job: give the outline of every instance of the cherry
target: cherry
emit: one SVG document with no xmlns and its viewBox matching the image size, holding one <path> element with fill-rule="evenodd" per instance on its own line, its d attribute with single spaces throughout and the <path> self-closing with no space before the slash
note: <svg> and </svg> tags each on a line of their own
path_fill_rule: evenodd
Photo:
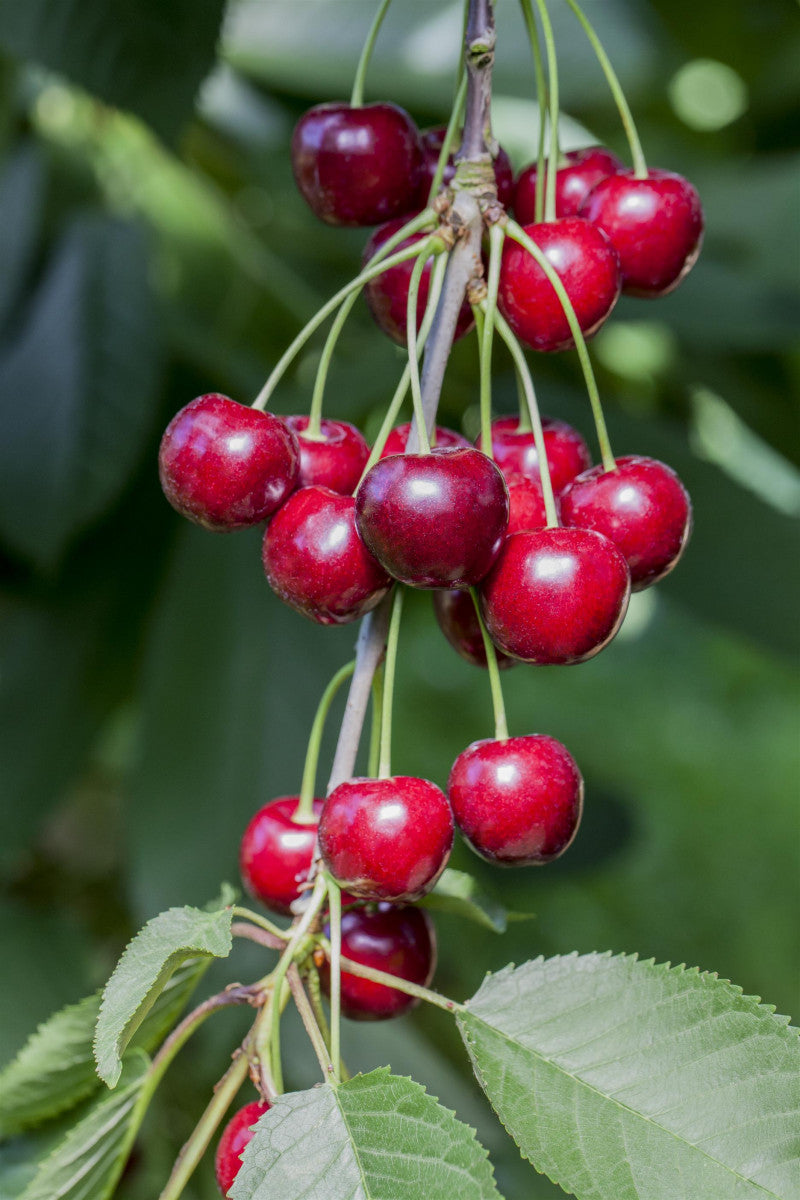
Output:
<svg viewBox="0 0 800 1200">
<path fill-rule="evenodd" d="M 342 624 L 355 620 L 377 605 L 390 586 L 390 580 L 363 543 L 356 526 L 354 498 L 340 495 L 325 487 L 313 486 L 296 491 L 268 524 L 263 543 L 263 565 L 270 586 L 283 601 L 302 614 L 324 625 Z"/>
<path fill-rule="evenodd" d="M 573 478 L 591 465 L 589 449 L 580 433 L 565 422 L 554 418 L 544 417 L 542 423 L 546 454 L 554 493 L 558 495 Z M 520 430 L 517 417 L 507 416 L 492 421 L 492 453 L 495 461 L 507 480 L 517 474 L 540 483 L 539 459 L 532 430 Z M 482 445 L 479 437 L 477 444 Z"/>
<path fill-rule="evenodd" d="M 543 252 L 561 280 L 575 311 L 579 326 L 586 338 L 598 331 L 612 310 L 620 294 L 620 271 L 615 252 L 602 230 L 580 217 L 568 217 L 526 226 L 525 231 Z M 533 349 L 550 352 L 566 349 L 574 345 L 569 325 L 555 290 L 539 265 L 524 247 L 507 237 L 501 267 L 498 303 L 501 311 L 519 338 Z"/>
<path fill-rule="evenodd" d="M 299 463 L 299 452 L 294 436 L 281 419 L 271 414 L 241 405 L 221 394 L 211 393 L 196 398 L 177 413 L 168 426 L 162 438 L 159 453 L 159 472 L 162 489 L 171 505 L 180 513 L 201 526 L 214 531 L 228 531 L 258 524 L 280 506 L 295 486 Z"/>
<path fill-rule="evenodd" d="M 365 543 L 388 572 L 403 582 L 416 587 L 462 587 L 477 583 L 488 571 L 499 550 L 508 522 L 508 493 L 502 474 L 488 457 L 474 448 L 435 449 L 429 454 L 392 455 L 377 462 L 365 476 L 356 494 L 356 520 Z"/>
<path fill-rule="evenodd" d="M 381 454 L 381 458 L 404 453 L 406 448 L 411 427 L 411 421 L 399 425 L 392 430 L 388 436 Z M 453 430 L 437 425 L 431 439 L 431 445 L 439 449 L 451 447 L 461 447 L 468 448 L 472 445 L 465 437 Z"/>
<path fill-rule="evenodd" d="M 277 914 L 292 915 L 291 904 L 300 896 L 311 867 L 319 817 L 324 802 L 321 798 L 313 800 L 313 820 L 303 823 L 293 820 L 299 803 L 299 796 L 286 796 L 270 801 L 255 814 L 246 828 L 240 847 L 240 869 L 243 882 L 248 892 Z"/>
<path fill-rule="evenodd" d="M 241 1155 L 251 1140 L 254 1132 L 251 1128 L 271 1106 L 265 1101 L 252 1101 L 239 1110 L 227 1124 L 220 1138 L 215 1155 L 215 1172 L 216 1180 L 222 1196 L 227 1197 L 241 1167 Z"/>
<path fill-rule="evenodd" d="M 383 903 L 374 907 L 352 909 L 344 913 L 342 919 L 342 956 L 361 964 L 425 987 L 431 983 L 436 965 L 436 937 L 433 921 L 423 909 L 410 906 L 397 906 Z M 366 979 L 343 970 L 341 976 L 341 1011 L 352 1020 L 382 1020 L 399 1016 L 418 1006 L 418 999 L 399 990 Z M 323 988 L 329 993 L 330 983 L 330 965 L 326 962 L 320 971 Z M 330 936 L 330 928 L 325 926 L 326 936 Z"/>
<path fill-rule="evenodd" d="M 452 846 L 454 831 L 452 814 L 446 797 L 434 784 L 416 777 L 395 776 L 381 779 L 357 778 L 342 783 L 329 794 L 319 822 L 319 842 L 324 863 L 341 887 L 354 896 L 372 900 L 411 901 L 419 898 L 432 888 L 445 866 Z"/>
<path fill-rule="evenodd" d="M 394 341 L 405 346 L 407 341 L 407 303 L 410 284 L 415 262 L 408 260 L 381 273 L 365 285 L 364 292 L 369 309 L 378 326 Z M 402 227 L 407 218 L 401 218 L 382 225 L 374 231 L 364 249 L 363 260 L 364 266 L 388 239 Z M 430 256 L 427 260 L 420 279 L 417 307 L 417 333 L 422 323 L 429 295 L 430 281 L 434 258 Z M 470 304 L 465 300 L 461 305 L 454 338 L 462 337 L 473 328 L 474 320 Z M 404 239 L 394 248 L 397 252 L 428 237 L 427 233 L 419 232 Z"/>
<path fill-rule="evenodd" d="M 301 116 L 292 136 L 291 158 L 294 177 L 303 196 L 317 217 L 332 225 L 363 226 L 374 225 L 406 212 L 414 207 L 422 171 L 422 151 L 417 127 L 406 111 L 393 103 L 377 103 L 354 108 L 344 102 L 317 105 Z"/>
<path fill-rule="evenodd" d="M 458 756 L 450 772 L 448 792 L 457 826 L 472 849 L 483 858 L 502 865 L 519 866 L 541 864 L 559 856 L 573 840 L 581 817 L 583 801 L 583 780 L 574 759 L 560 742 L 547 735 L 530 735 L 500 740 L 488 739 L 474 742 Z"/>
<path fill-rule="evenodd" d="M 351 495 L 358 483 L 369 455 L 369 446 L 362 434 L 355 426 L 345 421 L 322 419 L 319 439 L 305 435 L 310 417 L 297 415 L 284 418 L 287 424 L 296 436 L 300 454 L 298 486 L 321 485 L 343 495 Z"/>
<path fill-rule="evenodd" d="M 556 217 L 576 216 L 581 205 L 592 188 L 603 179 L 623 169 L 623 162 L 608 149 L 600 146 L 591 146 L 568 152 L 565 156 L 566 164 L 556 170 L 555 197 Z M 522 171 L 517 179 L 513 202 L 515 215 L 521 225 L 535 222 L 535 202 L 537 175 L 537 163 L 532 163 Z"/>
<path fill-rule="evenodd" d="M 598 466 L 578 476 L 568 487 L 562 498 L 562 514 L 565 525 L 591 529 L 610 539 L 624 555 L 630 569 L 633 591 L 640 590 L 658 581 L 671 571 L 678 561 L 690 536 L 692 515 L 689 495 L 675 472 L 668 466 L 656 460 L 640 456 L 628 456 L 616 459 L 617 469 L 607 472 Z"/>
<path fill-rule="evenodd" d="M 507 481 L 509 500 L 509 521 L 507 529 L 507 536 L 517 532 L 542 528 L 547 525 L 547 516 L 541 487 L 534 481 L 523 476 L 508 474 Z"/>
<path fill-rule="evenodd" d="M 493 568 L 482 587 L 482 612 L 491 638 L 505 653 L 529 662 L 566 664 L 584 661 L 599 652 L 617 633 L 626 611 L 630 590 L 630 575 L 624 558 L 614 544 L 602 535 L 586 529 L 551 528 L 515 534 L 507 538 Z"/>
<path fill-rule="evenodd" d="M 446 131 L 445 125 L 421 131 L 421 138 L 423 153 L 423 174 L 417 202 L 420 208 L 424 208 L 427 204 L 430 189 L 436 170 Z M 498 201 L 506 209 L 510 208 L 514 190 L 513 168 L 505 150 L 499 145 L 494 165 Z M 455 177 L 456 167 L 453 154 L 451 154 L 444 169 L 442 186 L 449 186 Z"/>
<path fill-rule="evenodd" d="M 458 589 L 436 590 L 433 595 L 433 605 L 436 618 L 441 629 L 448 641 L 462 658 L 475 665 L 486 668 L 488 663 L 480 627 L 470 592 Z M 505 669 L 516 665 L 516 660 L 497 651 L 496 656 L 499 668 Z"/>
<path fill-rule="evenodd" d="M 622 287 L 627 294 L 643 297 L 657 297 L 667 294 L 678 285 L 694 264 L 700 252 L 704 225 L 700 198 L 692 184 L 678 174 L 652 168 L 645 179 L 636 178 L 630 169 L 602 180 L 588 195 L 581 208 L 581 214 L 607 235 L 618 255 L 622 274 Z"/>
</svg>

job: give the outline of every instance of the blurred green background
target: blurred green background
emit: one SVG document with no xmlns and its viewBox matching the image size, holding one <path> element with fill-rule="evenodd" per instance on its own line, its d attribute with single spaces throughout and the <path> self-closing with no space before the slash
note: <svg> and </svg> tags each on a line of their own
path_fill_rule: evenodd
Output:
<svg viewBox="0 0 800 1200">
<path fill-rule="evenodd" d="M 38 1020 L 103 983 L 129 934 L 166 904 L 206 902 L 224 879 L 235 880 L 238 839 L 252 812 L 268 798 L 297 788 L 308 727 L 324 682 L 349 655 L 355 630 L 323 631 L 280 605 L 262 579 L 258 531 L 220 538 L 186 526 L 161 498 L 154 464 L 159 436 L 170 415 L 199 392 L 220 390 L 248 403 L 284 346 L 317 305 L 355 272 L 365 234 L 319 226 L 293 189 L 287 147 L 294 120 L 312 102 L 346 97 L 373 0 L 233 0 L 137 0 L 44 0 L 0 8 L 0 941 L 0 1061 L 7 1060 Z M 713 969 L 796 1015 L 798 918 L 798 474 L 797 388 L 800 35 L 794 3 L 766 0 L 702 6 L 683 0 L 589 0 L 587 6 L 628 90 L 650 162 L 685 173 L 701 190 L 708 226 L 699 265 L 675 295 L 656 303 L 623 300 L 593 349 L 616 452 L 661 456 L 681 473 L 695 500 L 695 534 L 680 569 L 656 590 L 636 597 L 621 635 L 600 658 L 573 670 L 521 667 L 504 675 L 512 728 L 562 737 L 580 763 L 587 782 L 586 822 L 571 853 L 542 872 L 494 872 L 459 848 L 453 862 L 477 873 L 514 908 L 538 914 L 501 937 L 440 917 L 440 988 L 461 998 L 473 991 L 485 970 L 540 954 L 612 948 Z M 444 644 L 423 593 L 409 607 L 401 643 L 395 765 L 444 784 L 453 756 L 491 728 L 488 683 Z M 423 1013 L 391 1025 L 349 1027 L 345 1052 L 352 1068 L 386 1063 L 415 1076 L 480 1130 L 508 1200 L 557 1194 L 522 1161 L 472 1084 L 463 1051 L 443 1015 Z M 366 96 L 396 99 L 424 126 L 447 118 L 458 49 L 461 4 L 395 0 L 376 51 Z M 221 1014 L 183 1054 L 156 1105 L 120 1197 L 153 1200 L 238 1035 L 237 1015 Z M 326 410 L 374 432 L 403 360 L 358 305 L 347 326 L 329 383 Z M 625 154 L 618 121 L 587 43 L 565 5 L 553 2 L 568 146 L 599 139 Z M 519 167 L 535 152 L 534 84 L 516 5 L 499 0 L 495 129 Z M 591 422 L 574 355 L 531 360 L 544 411 L 574 421 L 590 438 Z M 471 338 L 454 353 L 441 408 L 446 423 L 476 432 L 477 355 Z M 320 345 L 315 340 L 276 395 L 276 411 L 306 411 Z M 0 1148 L 0 1200 L 17 1196 L 26 1176 L 27 1142 Z M 315 1067 L 295 1029 L 287 1056 L 290 1087 L 311 1084 Z M 495 408 L 512 412 L 516 396 L 508 362 L 499 356 Z M 253 977 L 258 956 L 240 951 L 216 980 Z M 208 1166 L 185 1193 L 190 1200 L 216 1196 Z"/>
</svg>

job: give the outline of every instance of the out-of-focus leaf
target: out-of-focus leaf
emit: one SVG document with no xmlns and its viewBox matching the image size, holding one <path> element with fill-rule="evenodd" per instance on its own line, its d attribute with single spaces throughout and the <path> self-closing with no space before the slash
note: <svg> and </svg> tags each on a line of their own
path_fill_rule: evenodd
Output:
<svg viewBox="0 0 800 1200">
<path fill-rule="evenodd" d="M 36 251 L 44 197 L 44 165 L 39 151 L 31 144 L 23 144 L 6 163 L 0 181 L 0 262 L 3 266 L 0 276 L 0 331 L 19 302 L 19 291 Z"/>
<path fill-rule="evenodd" d="M 435 911 L 441 911 L 461 916 L 485 926 L 500 934 L 505 931 L 509 915 L 503 905 L 493 896 L 489 890 L 468 873 L 448 867 L 436 883 L 435 888 L 420 901 L 421 905 Z"/>
</svg>

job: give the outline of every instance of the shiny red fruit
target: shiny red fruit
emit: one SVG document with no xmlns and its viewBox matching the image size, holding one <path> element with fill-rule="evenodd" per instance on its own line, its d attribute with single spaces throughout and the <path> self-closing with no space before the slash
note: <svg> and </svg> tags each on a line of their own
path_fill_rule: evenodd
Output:
<svg viewBox="0 0 800 1200">
<path fill-rule="evenodd" d="M 530 735 L 499 740 L 482 740 L 473 743 L 455 759 L 449 778 L 448 792 L 457 826 L 472 849 L 487 861 L 510 866 L 539 865 L 558 857 L 573 840 L 581 817 L 583 802 L 583 780 L 574 759 L 560 742 L 546 735 Z"/>
<path fill-rule="evenodd" d="M 474 665 L 487 668 L 487 660 L 482 635 L 470 592 L 457 589 L 436 590 L 433 595 L 433 603 L 435 615 L 440 628 L 448 641 L 460 656 Z M 508 657 L 497 649 L 496 654 L 498 665 L 502 670 L 516 665 L 517 660 Z"/>
<path fill-rule="evenodd" d="M 317 105 L 302 116 L 294 129 L 291 148 L 292 167 L 298 188 L 316 216 L 332 225 L 361 226 L 374 225 L 405 213 L 414 207 L 422 172 L 422 152 L 418 129 L 406 111 L 393 103 L 377 103 L 354 108 L 344 102 Z"/>
<path fill-rule="evenodd" d="M 421 209 L 427 205 L 429 192 L 435 173 L 446 130 L 445 125 L 421 131 L 421 137 L 423 152 L 423 177 L 418 196 L 418 205 Z M 510 207 L 514 190 L 513 169 L 508 155 L 502 147 L 498 147 L 498 153 L 494 161 L 494 170 L 497 187 L 498 201 L 506 208 Z M 445 167 L 441 186 L 451 185 L 457 168 L 452 153 Z M 458 147 L 460 138 L 454 143 Z"/>
<path fill-rule="evenodd" d="M 286 423 L 296 436 L 300 453 L 299 488 L 314 485 L 326 487 L 342 495 L 351 495 L 358 483 L 369 455 L 369 446 L 362 434 L 355 426 L 345 421 L 322 419 L 319 438 L 311 438 L 306 433 L 310 417 L 299 415 L 285 417 Z"/>
<path fill-rule="evenodd" d="M 673 569 L 683 552 L 691 531 L 692 513 L 689 495 L 675 472 L 660 461 L 640 456 L 629 456 L 616 459 L 617 469 L 609 472 L 598 466 L 582 474 L 571 483 L 562 498 L 562 513 L 564 524 L 593 530 L 610 539 L 625 557 L 630 570 L 633 591 L 640 590 L 661 579 Z"/>
<path fill-rule="evenodd" d="M 399 425 L 392 430 L 388 436 L 380 457 L 384 458 L 392 455 L 404 453 L 406 448 L 411 427 L 411 423 L 407 422 Z M 438 449 L 453 447 L 471 448 L 471 444 L 465 437 L 453 430 L 436 425 L 431 441 L 431 445 Z"/>
<path fill-rule="evenodd" d="M 704 224 L 700 198 L 692 184 L 679 175 L 666 171 L 651 169 L 645 179 L 639 179 L 628 169 L 600 182 L 587 197 L 581 208 L 581 215 L 607 234 L 618 256 L 622 274 L 622 289 L 628 294 L 648 298 L 662 296 L 675 289 L 697 260 L 701 247 Z"/>
<path fill-rule="evenodd" d="M 575 311 L 578 323 L 585 337 L 589 337 L 598 331 L 611 312 L 620 294 L 620 271 L 615 251 L 603 232 L 588 221 L 577 216 L 525 226 L 525 231 L 542 251 L 562 282 Z M 498 303 L 501 311 L 519 338 L 532 349 L 548 352 L 566 349 L 574 345 L 569 325 L 557 293 L 539 265 L 524 247 L 507 237 L 501 267 Z"/>
<path fill-rule="evenodd" d="M 299 454 L 296 440 L 284 421 L 274 415 L 244 406 L 223 395 L 212 393 L 198 397 L 178 412 L 168 426 L 162 438 L 159 453 L 159 472 L 162 489 L 171 505 L 184 516 L 211 531 L 228 531 L 259 524 L 280 506 L 295 486 L 299 467 Z"/>
<path fill-rule="evenodd" d="M 541 485 L 524 476 L 506 475 L 509 498 L 509 523 L 507 529 L 507 537 L 514 533 L 542 528 L 547 525 L 547 517 Z"/>
<path fill-rule="evenodd" d="M 342 957 L 427 988 L 433 977 L 437 958 L 435 929 L 432 919 L 423 909 L 382 903 L 374 907 L 354 909 L 344 913 L 342 919 Z M 341 1010 L 347 1018 L 362 1021 L 390 1019 L 401 1015 L 418 1006 L 419 1000 L 397 989 L 365 979 L 343 970 L 341 977 Z M 330 980 L 329 964 L 325 963 L 321 972 L 323 987 L 329 994 Z M 326 936 L 330 935 L 329 925 L 325 927 Z"/>
<path fill-rule="evenodd" d="M 554 418 L 544 417 L 542 423 L 545 447 L 553 491 L 557 496 L 571 480 L 591 465 L 591 457 L 587 444 L 579 432 L 565 422 Z M 518 417 L 513 416 L 499 418 L 492 422 L 492 452 L 495 461 L 507 480 L 516 475 L 522 475 L 540 484 L 539 460 L 532 431 L 519 429 Z M 477 444 L 481 446 L 480 437 Z"/>
<path fill-rule="evenodd" d="M 432 889 L 445 866 L 452 846 L 454 831 L 452 814 L 446 797 L 434 784 L 416 777 L 394 776 L 385 779 L 356 778 L 341 784 L 330 793 L 323 809 L 319 826 L 319 841 L 324 863 L 337 882 L 353 896 L 376 901 L 413 901 Z"/>
<path fill-rule="evenodd" d="M 215 1173 L 217 1184 L 223 1197 L 227 1197 L 241 1167 L 241 1156 L 254 1135 L 251 1128 L 271 1106 L 265 1101 L 254 1101 L 241 1108 L 227 1124 L 220 1138 L 215 1155 Z"/>
<path fill-rule="evenodd" d="M 585 661 L 603 649 L 618 631 L 626 612 L 630 591 L 630 575 L 624 557 L 608 538 L 586 529 L 552 528 L 513 535 L 506 539 L 497 561 L 481 589 L 482 613 L 492 640 L 506 653 L 530 663 L 563 664 Z"/>
<path fill-rule="evenodd" d="M 390 574 L 411 586 L 427 588 L 471 586 L 484 577 L 498 553 L 508 522 L 508 493 L 502 474 L 488 457 L 474 448 L 435 449 L 429 454 L 407 454 L 391 456 L 378 461 L 366 475 L 356 494 L 356 516 L 360 533 L 372 553 Z"/>
<path fill-rule="evenodd" d="M 301 489 L 293 494 L 268 525 L 263 542 L 263 565 L 268 582 L 280 599 L 300 613 L 323 625 L 343 624 L 355 620 L 376 606 L 388 590 L 391 581 L 364 544 L 356 527 L 354 499 L 314 485 Z"/>
<path fill-rule="evenodd" d="M 300 896 L 310 871 L 317 832 L 318 822 L 323 803 L 322 798 L 313 801 L 313 821 L 299 822 L 294 820 L 299 802 L 299 796 L 286 796 L 270 801 L 255 814 L 246 828 L 240 847 L 240 868 L 242 880 L 247 891 L 274 912 L 285 915 L 292 915 L 291 904 Z"/>
<path fill-rule="evenodd" d="M 368 282 L 364 289 L 367 304 L 378 326 L 398 344 L 407 345 L 407 307 L 409 288 L 416 260 L 409 260 L 385 271 Z M 374 231 L 363 251 L 362 261 L 364 265 L 376 254 L 380 247 L 402 227 L 407 217 L 386 223 Z M 428 299 L 434 256 L 429 256 L 421 275 L 417 305 L 417 333 L 422 323 Z M 466 299 L 462 304 L 456 326 L 455 339 L 460 338 L 474 327 L 472 309 Z M 428 237 L 427 233 L 421 232 L 402 240 L 393 252 L 399 251 Z"/>
<path fill-rule="evenodd" d="M 625 168 L 623 162 L 608 149 L 600 146 L 591 146 L 568 152 L 565 156 L 565 165 L 557 169 L 555 191 L 556 217 L 575 216 L 589 192 L 603 179 Z M 534 163 L 523 169 L 517 180 L 514 195 L 514 213 L 519 223 L 525 225 L 536 221 L 535 200 L 537 173 L 537 165 Z"/>
</svg>

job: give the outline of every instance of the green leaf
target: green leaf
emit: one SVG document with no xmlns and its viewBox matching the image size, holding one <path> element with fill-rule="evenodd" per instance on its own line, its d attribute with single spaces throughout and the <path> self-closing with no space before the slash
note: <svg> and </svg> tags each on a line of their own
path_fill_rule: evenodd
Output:
<svg viewBox="0 0 800 1200">
<path fill-rule="evenodd" d="M 497 1200 L 498 1194 L 487 1155 L 472 1131 L 410 1079 L 391 1075 L 387 1067 L 359 1076 L 336 1088 L 326 1084 L 307 1091 L 282 1095 L 259 1121 L 254 1136 L 242 1157 L 243 1164 L 231 1192 L 232 1200 L 406 1200 Z"/>
<path fill-rule="evenodd" d="M 800 1195 L 800 1037 L 786 1020 L 717 976 L 623 956 L 573 955 L 536 960 L 488 977 L 457 1019 L 479 1080 L 505 1126 L 534 1166 L 580 1200 L 777 1200 L 792 1200 Z"/>
<path fill-rule="evenodd" d="M 503 905 L 477 880 L 469 873 L 451 868 L 446 868 L 434 888 L 420 903 L 431 910 L 450 913 L 469 919 L 498 933 L 505 932 L 509 915 Z"/>
<path fill-rule="evenodd" d="M 201 956 L 223 958 L 230 953 L 232 942 L 231 932 L 232 912 L 230 908 L 209 912 L 186 906 L 167 910 L 149 921 L 128 945 L 105 988 L 95 1033 L 94 1050 L 98 1075 L 111 1087 L 115 1087 L 120 1075 L 122 1054 L 177 967 L 187 960 Z"/>
</svg>

